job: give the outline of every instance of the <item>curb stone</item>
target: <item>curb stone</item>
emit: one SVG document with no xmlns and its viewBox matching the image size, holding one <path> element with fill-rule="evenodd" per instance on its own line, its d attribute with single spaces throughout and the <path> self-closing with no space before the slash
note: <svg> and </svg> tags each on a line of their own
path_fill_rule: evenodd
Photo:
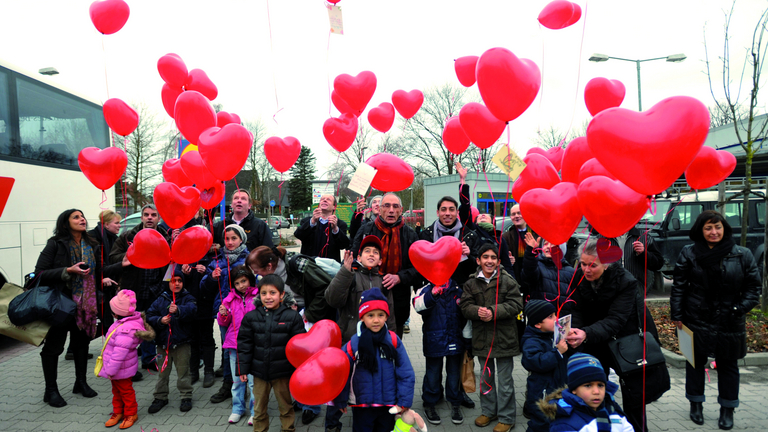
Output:
<svg viewBox="0 0 768 432">
<path fill-rule="evenodd" d="M 749 353 L 745 358 L 741 359 L 740 366 L 763 366 L 768 365 L 768 353 Z M 687 361 L 684 356 L 675 353 L 662 347 L 661 349 L 663 354 L 668 365 L 677 368 L 684 368 Z M 710 357 L 709 362 L 714 361 L 714 359 Z"/>
</svg>

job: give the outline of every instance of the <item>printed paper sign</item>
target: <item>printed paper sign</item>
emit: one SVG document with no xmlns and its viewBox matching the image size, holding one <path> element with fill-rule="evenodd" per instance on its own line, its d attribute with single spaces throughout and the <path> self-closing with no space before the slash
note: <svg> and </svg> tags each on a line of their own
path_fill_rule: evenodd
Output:
<svg viewBox="0 0 768 432">
<path fill-rule="evenodd" d="M 684 325 L 681 329 L 677 329 L 677 333 L 679 341 L 679 348 L 681 352 L 691 365 L 695 368 L 694 357 L 694 345 L 693 332 L 688 327 Z"/>
<path fill-rule="evenodd" d="M 517 178 L 526 166 L 526 165 L 508 145 L 502 145 L 491 161 L 495 164 L 513 180 L 516 180 Z"/>
<path fill-rule="evenodd" d="M 377 171 L 375 168 L 365 163 L 361 163 L 351 179 L 348 188 L 357 193 L 364 196 L 367 192 Z"/>
<path fill-rule="evenodd" d="M 327 6 L 328 12 L 330 25 L 331 29 L 330 28 L 331 33 L 336 34 L 343 35 L 343 24 L 341 8 L 338 6 L 332 5 L 334 6 L 329 5 Z"/>
<path fill-rule="evenodd" d="M 571 321 L 572 317 L 570 314 L 558 319 L 556 326 L 556 330 L 554 333 L 554 346 L 556 346 L 559 341 L 566 338 L 571 329 Z"/>
</svg>

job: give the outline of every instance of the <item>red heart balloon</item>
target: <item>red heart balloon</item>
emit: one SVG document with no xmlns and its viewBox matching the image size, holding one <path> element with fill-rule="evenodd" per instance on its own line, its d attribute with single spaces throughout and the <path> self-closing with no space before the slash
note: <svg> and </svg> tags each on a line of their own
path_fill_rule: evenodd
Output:
<svg viewBox="0 0 768 432">
<path fill-rule="evenodd" d="M 579 171 L 578 182 L 579 184 L 587 178 L 597 175 L 604 176 L 609 178 L 613 180 L 617 180 L 615 176 L 614 176 L 606 169 L 600 163 L 596 158 L 592 158 L 584 163 Z"/>
<path fill-rule="evenodd" d="M 479 56 L 464 56 L 455 60 L 454 64 L 455 72 L 459 81 L 463 86 L 468 87 L 472 86 L 476 81 L 475 71 Z"/>
<path fill-rule="evenodd" d="M 563 148 L 559 146 L 555 146 L 545 150 L 538 147 L 534 147 L 528 150 L 527 154 L 536 153 L 540 154 L 546 157 L 552 163 L 556 170 L 556 171 L 560 171 L 564 152 Z"/>
<path fill-rule="evenodd" d="M 599 259 L 602 264 L 608 264 L 619 261 L 623 254 L 621 248 L 616 245 L 613 245 L 609 238 L 598 238 L 597 241 L 596 248 L 597 254 Z"/>
<path fill-rule="evenodd" d="M 161 77 L 170 87 L 179 89 L 184 86 L 189 73 L 186 65 L 179 55 L 172 53 L 170 53 L 163 56 L 158 60 L 157 65 L 158 71 Z"/>
<path fill-rule="evenodd" d="M 418 112 L 422 105 L 424 100 L 424 94 L 419 90 L 411 90 L 410 92 L 406 92 L 403 90 L 397 90 L 392 95 L 392 103 L 399 114 L 406 119 L 410 119 Z"/>
<path fill-rule="evenodd" d="M 253 143 L 252 136 L 247 129 L 239 124 L 228 124 L 221 128 L 215 127 L 207 129 L 200 134 L 198 148 L 201 158 L 208 169 L 217 179 L 226 181 L 235 177 L 245 165 Z"/>
<path fill-rule="evenodd" d="M 96 0 L 90 6 L 89 11 L 91 20 L 96 29 L 103 34 L 113 34 L 120 30 L 126 23 L 130 14 L 130 9 L 127 3 L 122 0 Z"/>
<path fill-rule="evenodd" d="M 591 80 L 587 83 L 584 92 L 585 103 L 590 114 L 594 116 L 606 109 L 620 106 L 624 99 L 626 90 L 622 82 L 618 80 L 610 80 L 606 78 L 599 77 Z"/>
<path fill-rule="evenodd" d="M 192 264 L 200 260 L 206 255 L 210 248 L 213 241 L 211 233 L 204 227 L 197 225 L 184 230 L 179 235 L 174 241 L 171 250 L 171 256 L 174 262 L 178 264 Z"/>
<path fill-rule="evenodd" d="M 562 250 L 559 246 L 551 246 L 549 249 L 551 259 L 559 271 L 562 269 L 562 261 L 564 256 Z"/>
<path fill-rule="evenodd" d="M 109 127 L 116 133 L 121 136 L 128 136 L 136 129 L 139 123 L 139 115 L 135 110 L 123 101 L 117 98 L 113 98 L 106 101 L 103 105 L 103 111 L 105 119 Z"/>
<path fill-rule="evenodd" d="M 209 188 L 215 184 L 218 180 L 208 169 L 204 164 L 198 151 L 190 151 L 185 153 L 184 153 L 180 159 L 180 164 L 185 175 L 198 187 L 205 189 Z"/>
<path fill-rule="evenodd" d="M 357 117 L 361 115 L 363 110 L 354 110 L 337 94 L 334 89 L 331 94 L 331 99 L 333 104 L 341 114 L 351 114 Z"/>
<path fill-rule="evenodd" d="M 424 240 L 420 240 L 413 243 L 408 251 L 411 262 L 416 270 L 429 281 L 436 286 L 441 286 L 447 283 L 461 261 L 462 253 L 462 246 L 460 241 L 456 238 L 452 236 L 444 236 L 434 243 Z"/>
<path fill-rule="evenodd" d="M 685 172 L 686 181 L 692 189 L 705 189 L 718 184 L 730 175 L 734 170 L 737 164 L 736 157 L 731 153 L 726 150 L 722 150 L 718 151 L 711 147 L 703 146 L 695 158 L 688 167 Z"/>
<path fill-rule="evenodd" d="M 549 3 L 540 13 L 538 17 L 538 21 L 547 28 L 555 30 L 565 28 L 577 22 L 581 15 L 581 8 L 575 4 L 565 0 L 556 0 Z"/>
<path fill-rule="evenodd" d="M 325 348 L 331 347 L 340 348 L 342 340 L 341 330 L 337 324 L 332 320 L 324 319 L 315 323 L 307 333 L 297 335 L 292 337 L 286 346 L 286 357 L 293 366 L 298 368 L 307 360 L 316 353 Z"/>
<path fill-rule="evenodd" d="M 380 132 L 385 133 L 390 129 L 394 122 L 395 112 L 393 105 L 387 102 L 383 102 L 378 106 L 368 111 L 368 121 L 373 128 Z"/>
<path fill-rule="evenodd" d="M 241 124 L 241 119 L 237 114 L 220 111 L 216 114 L 217 118 L 217 127 L 222 128 L 228 124 Z"/>
<path fill-rule="evenodd" d="M 195 216 L 201 204 L 200 191 L 194 187 L 189 186 L 180 188 L 173 183 L 164 182 L 156 186 L 153 193 L 153 198 L 159 214 L 165 223 L 171 228 L 181 228 Z"/>
<path fill-rule="evenodd" d="M 526 156 L 523 160 L 526 166 L 515 181 L 513 185 L 512 192 L 514 199 L 519 202 L 523 195 L 530 190 L 536 188 L 550 189 L 561 181 L 553 165 L 544 155 L 533 153 Z"/>
<path fill-rule="evenodd" d="M 349 380 L 350 363 L 346 353 L 337 347 L 329 347 L 321 350 L 301 364 L 291 376 L 289 383 L 289 391 L 295 400 L 305 405 L 320 405 L 331 401 L 339 395 Z"/>
<path fill-rule="evenodd" d="M 190 91 L 190 90 L 199 92 L 211 101 L 215 100 L 218 95 L 218 90 L 216 86 L 202 69 L 191 69 L 184 83 L 184 87 L 186 91 Z"/>
<path fill-rule="evenodd" d="M 136 267 L 144 269 L 155 269 L 160 268 L 166 265 L 170 262 L 170 248 L 166 239 L 156 230 L 152 228 L 144 228 L 137 233 L 133 241 L 129 246 L 126 255 L 131 264 Z"/>
<path fill-rule="evenodd" d="M 211 105 L 209 100 L 202 94 L 196 91 L 186 91 L 179 95 L 176 101 L 174 109 L 174 116 L 177 127 L 183 136 L 192 144 L 197 144 L 199 135 L 206 129 L 216 126 L 217 117 L 215 111 Z"/>
<path fill-rule="evenodd" d="M 541 76 L 538 66 L 531 60 L 517 58 L 510 50 L 503 48 L 491 48 L 481 55 L 477 64 L 476 73 L 478 88 L 485 105 L 496 118 L 505 122 L 512 121 L 523 113 L 531 104 L 538 93 L 541 83 Z"/>
<path fill-rule="evenodd" d="M 377 172 L 372 181 L 371 186 L 375 189 L 385 192 L 394 192 L 404 190 L 411 186 L 415 177 L 411 166 L 398 157 L 388 153 L 379 153 L 367 158 L 366 163 L 376 169 Z"/>
<path fill-rule="evenodd" d="M 454 116 L 447 120 L 442 136 L 443 142 L 446 148 L 453 154 L 458 155 L 464 152 L 468 148 L 470 141 L 463 129 L 460 120 L 458 116 Z"/>
<path fill-rule="evenodd" d="M 276 171 L 283 173 L 289 170 L 299 158 L 301 150 L 301 145 L 298 139 L 288 136 L 283 139 L 276 137 L 271 137 L 266 140 L 264 146 L 264 152 L 267 159 Z"/>
<path fill-rule="evenodd" d="M 377 81 L 375 74 L 369 71 L 363 71 L 354 77 L 347 74 L 338 75 L 334 80 L 333 88 L 341 99 L 342 99 L 354 110 L 363 111 L 372 97 L 376 89 Z"/>
<path fill-rule="evenodd" d="M 223 198 L 225 194 L 225 183 L 221 181 L 217 181 L 207 188 L 196 187 L 200 191 L 201 201 L 201 207 L 209 210 L 221 204 Z"/>
<path fill-rule="evenodd" d="M 325 121 L 323 127 L 323 134 L 329 144 L 339 152 L 344 152 L 351 146 L 355 139 L 358 128 L 358 120 L 356 116 L 352 114 L 346 113 L 337 118 L 330 118 Z"/>
<path fill-rule="evenodd" d="M 707 137 L 710 123 L 708 109 L 698 100 L 685 96 L 677 96 L 662 100 L 647 111 L 640 113 L 620 108 L 611 108 L 596 115 L 587 127 L 587 138 L 590 148 L 601 164 L 626 185 L 637 192 L 646 195 L 654 195 L 662 192 L 680 177 L 699 151 Z"/>
<path fill-rule="evenodd" d="M 584 163 L 593 157 L 592 153 L 587 142 L 586 137 L 579 137 L 572 140 L 565 149 L 562 160 L 561 167 L 561 175 L 562 181 L 567 182 L 579 183 L 578 178 L 579 171 Z"/>
<path fill-rule="evenodd" d="M 576 184 L 568 182 L 557 184 L 550 189 L 535 188 L 526 192 L 520 200 L 520 210 L 526 221 L 536 233 L 549 242 L 556 245 L 566 243 L 574 233 L 582 219 L 582 215 L 578 202 Z"/>
<path fill-rule="evenodd" d="M 80 151 L 78 158 L 78 165 L 83 173 L 90 182 L 100 190 L 107 190 L 113 187 L 122 176 L 126 169 L 128 161 L 126 153 L 122 149 L 115 147 L 109 147 L 102 150 L 95 147 L 87 147 Z"/>
<path fill-rule="evenodd" d="M 496 118 L 484 105 L 475 102 L 471 102 L 464 105 L 461 109 L 459 115 L 461 125 L 465 133 L 474 144 L 481 149 L 485 149 L 492 146 L 499 138 L 503 132 L 506 125 L 504 122 Z"/>
<path fill-rule="evenodd" d="M 578 187 L 577 194 L 580 207 L 585 217 L 594 228 L 605 237 L 618 237 L 629 231 L 645 213 L 648 208 L 648 201 L 647 197 L 634 191 L 619 181 L 603 176 L 593 176 L 584 180 Z"/>
<path fill-rule="evenodd" d="M 176 101 L 181 93 L 183 93 L 183 89 L 179 88 L 174 88 L 170 87 L 167 83 L 164 83 L 161 90 L 161 97 L 164 108 L 170 117 L 174 119 L 175 111 L 174 113 Z"/>
<path fill-rule="evenodd" d="M 180 187 L 191 186 L 193 183 L 186 175 L 183 170 L 179 159 L 173 158 L 165 161 L 162 167 L 162 172 L 164 181 L 173 183 Z"/>
</svg>

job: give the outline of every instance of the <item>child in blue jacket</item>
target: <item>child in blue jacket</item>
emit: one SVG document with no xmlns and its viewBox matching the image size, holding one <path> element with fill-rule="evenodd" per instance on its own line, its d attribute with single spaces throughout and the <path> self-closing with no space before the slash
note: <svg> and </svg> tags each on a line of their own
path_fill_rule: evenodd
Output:
<svg viewBox="0 0 768 432">
<path fill-rule="evenodd" d="M 443 358 L 445 358 L 446 377 L 445 386 L 446 399 L 452 406 L 452 422 L 459 425 L 464 421 L 460 406 L 463 399 L 460 376 L 465 347 L 462 331 L 466 323 L 459 305 L 462 294 L 462 290 L 453 280 L 449 280 L 444 286 L 425 285 L 413 300 L 414 309 L 423 316 L 423 350 L 426 361 L 426 369 L 422 389 L 422 398 L 427 420 L 433 424 L 440 424 L 441 420 L 434 407 L 442 395 L 442 378 Z"/>
<path fill-rule="evenodd" d="M 358 331 L 343 348 L 349 358 L 351 365 L 350 382 L 335 401 L 343 409 L 347 403 L 353 408 L 353 431 L 391 431 L 395 425 L 395 415 L 390 413 L 390 407 L 408 409 L 412 405 L 415 380 L 414 372 L 406 351 L 399 337 L 387 328 L 386 323 L 389 312 L 387 300 L 379 288 L 374 287 L 362 293 L 360 302 Z"/>
<path fill-rule="evenodd" d="M 564 337 L 554 347 L 554 334 L 557 317 L 556 307 L 548 301 L 536 299 L 531 299 L 526 305 L 524 311 L 528 323 L 522 339 L 522 366 L 530 372 L 527 381 L 527 395 L 524 407 L 524 412 L 529 418 L 527 432 L 547 432 L 549 428 L 549 422 L 537 405 L 538 401 L 565 385 L 567 363 L 564 355 L 568 348 Z"/>
</svg>

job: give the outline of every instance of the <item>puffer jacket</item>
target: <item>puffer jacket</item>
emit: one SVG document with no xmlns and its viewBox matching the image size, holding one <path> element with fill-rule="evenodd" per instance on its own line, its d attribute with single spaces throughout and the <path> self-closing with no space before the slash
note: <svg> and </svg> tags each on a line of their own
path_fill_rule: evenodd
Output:
<svg viewBox="0 0 768 432">
<path fill-rule="evenodd" d="M 361 324 L 357 327 L 360 329 L 342 349 L 346 353 L 350 363 L 350 378 L 348 384 L 334 403 L 340 402 L 342 409 L 347 402 L 350 406 L 369 406 L 373 405 L 384 406 L 398 406 L 408 408 L 412 407 L 415 382 L 415 374 L 406 350 L 398 336 L 385 328 L 380 331 L 389 331 L 390 337 L 384 338 L 386 344 L 395 346 L 397 359 L 387 361 L 380 356 L 378 360 L 377 373 L 372 373 L 357 364 L 359 338 L 362 331 L 370 331 Z"/>
<path fill-rule="evenodd" d="M 197 307 L 194 297 L 184 289 L 175 294 L 175 301 L 179 311 L 171 315 L 170 325 L 161 324 L 161 319 L 165 316 L 167 316 L 170 305 L 174 300 L 174 296 L 170 289 L 167 288 L 152 304 L 146 313 L 148 322 L 153 326 L 157 334 L 155 340 L 156 345 L 164 349 L 169 347 L 174 348 L 179 345 L 192 342 L 193 322 L 196 316 Z"/>
<path fill-rule="evenodd" d="M 258 295 L 258 288 L 254 287 L 250 287 L 244 295 L 233 289 L 223 301 L 222 305 L 228 309 L 229 313 L 225 315 L 218 314 L 217 319 L 219 325 L 227 328 L 225 340 L 222 345 L 223 348 L 227 348 L 236 349 L 238 332 L 243 318 L 247 313 L 255 309 L 254 302 Z"/>
<path fill-rule="evenodd" d="M 560 354 L 556 347 L 553 347 L 553 333 L 544 331 L 528 325 L 522 338 L 522 355 L 521 364 L 530 373 L 527 379 L 527 393 L 526 404 L 531 410 L 535 403 L 566 384 L 567 374 L 567 358 Z"/>
<path fill-rule="evenodd" d="M 548 395 L 546 399 L 539 402 L 539 407 L 546 417 L 551 420 L 550 427 L 550 432 L 563 432 L 567 431 L 592 432 L 598 432 L 598 421 L 597 412 L 589 407 L 582 399 L 565 389 L 561 389 Z M 615 432 L 634 432 L 633 428 L 626 418 L 623 411 L 614 398 L 618 386 L 610 381 L 606 383 L 606 390 L 604 402 L 598 409 L 606 410 L 610 420 L 610 431 Z"/>
<path fill-rule="evenodd" d="M 113 323 L 106 334 L 111 336 L 107 342 L 101 355 L 103 363 L 98 376 L 112 380 L 119 380 L 134 377 L 138 366 L 138 355 L 136 349 L 142 340 L 151 342 L 156 336 L 152 327 L 147 321 L 144 313 L 136 312 L 131 316 L 123 318 Z"/>
<path fill-rule="evenodd" d="M 213 307 L 211 311 L 211 317 L 216 318 L 219 307 L 223 299 L 227 297 L 231 291 L 231 283 L 229 274 L 232 269 L 240 265 L 244 265 L 249 252 L 247 246 L 238 256 L 235 262 L 231 264 L 228 263 L 226 257 L 221 253 L 218 254 L 218 258 L 214 258 L 210 263 L 200 283 L 201 290 L 207 298 L 213 298 Z M 221 274 L 217 281 L 212 277 L 212 273 L 217 267 L 221 269 Z"/>
<path fill-rule="evenodd" d="M 478 266 L 475 274 L 463 285 L 463 292 L 461 300 L 461 309 L 465 318 L 472 321 L 472 351 L 475 356 L 492 358 L 511 357 L 520 354 L 517 329 L 516 318 L 523 308 L 523 304 L 518 283 L 503 269 L 499 268 L 488 283 L 483 279 L 481 270 Z M 479 307 L 485 307 L 491 310 L 493 317 L 490 321 L 486 322 L 479 319 L 478 313 Z M 496 304 L 498 284 L 498 304 Z M 490 349 L 493 340 L 493 350 Z"/>
<path fill-rule="evenodd" d="M 338 310 L 338 324 L 342 333 L 342 344 L 347 343 L 356 332 L 359 315 L 360 297 L 363 292 L 377 286 L 385 293 L 390 310 L 387 322 L 388 328 L 395 328 L 394 304 L 392 291 L 383 288 L 383 277 L 379 273 L 379 266 L 369 269 L 354 261 L 351 272 L 342 266 L 325 291 L 324 297 L 327 305 Z"/>
<path fill-rule="evenodd" d="M 237 339 L 238 366 L 241 375 L 251 374 L 255 377 L 267 381 L 291 376 L 295 370 L 294 366 L 287 360 L 286 347 L 289 340 L 297 334 L 306 333 L 302 317 L 284 302 L 275 310 L 269 310 L 264 307 L 259 298 L 255 298 L 255 308 L 244 316 Z"/>
<path fill-rule="evenodd" d="M 561 259 L 561 267 L 559 271 L 552 258 L 547 258 L 541 253 L 537 256 L 533 254 L 533 250 L 530 246 L 526 248 L 523 260 L 522 277 L 529 288 L 530 299 L 538 299 L 547 301 L 558 307 L 562 305 L 557 316 L 564 316 L 569 314 L 573 303 L 566 301 L 570 284 L 575 270 L 565 259 Z"/>
<path fill-rule="evenodd" d="M 464 339 L 461 334 L 466 322 L 459 305 L 462 295 L 462 289 L 451 279 L 447 288 L 437 295 L 432 294 L 433 284 L 429 284 L 423 287 L 412 301 L 414 308 L 423 318 L 423 351 L 425 357 L 438 357 L 459 355 L 465 352 Z"/>
<path fill-rule="evenodd" d="M 729 254 L 722 259 L 721 266 L 723 284 L 713 289 L 707 286 L 705 270 L 699 265 L 692 245 L 687 245 L 682 250 L 675 266 L 673 285 L 670 298 L 671 318 L 675 321 L 681 321 L 693 331 L 695 351 L 707 354 L 713 354 L 720 358 L 740 359 L 746 355 L 746 313 L 758 304 L 761 281 L 754 258 L 749 249 L 739 246 L 734 246 Z"/>
</svg>

